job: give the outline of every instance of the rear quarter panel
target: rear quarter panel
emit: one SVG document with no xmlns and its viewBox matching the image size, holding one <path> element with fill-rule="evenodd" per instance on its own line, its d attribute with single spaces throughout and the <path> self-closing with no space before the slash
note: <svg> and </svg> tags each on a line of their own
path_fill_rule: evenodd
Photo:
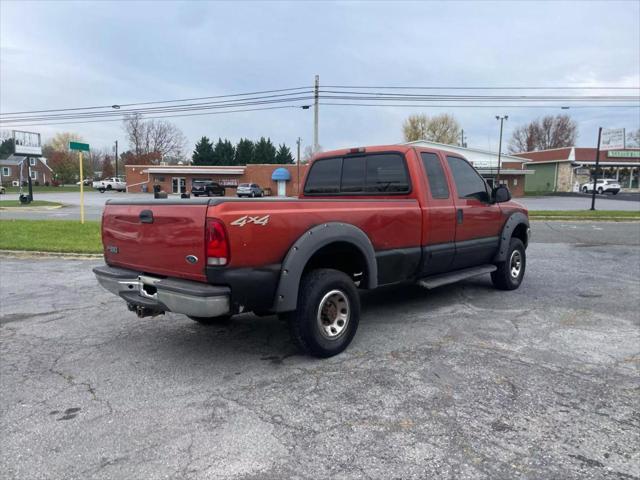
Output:
<svg viewBox="0 0 640 480">
<path fill-rule="evenodd" d="M 313 200 L 273 200 L 267 199 L 239 201 L 228 201 L 210 206 L 206 216 L 221 219 L 225 224 L 229 238 L 231 255 L 230 267 L 257 267 L 281 263 L 289 249 L 302 234 L 314 226 L 328 222 L 344 222 L 357 226 L 368 235 L 376 251 L 419 246 L 421 242 L 421 212 L 416 199 L 391 199 L 385 198 L 378 200 L 351 200 L 343 199 L 329 200 L 325 199 Z M 252 216 L 257 222 L 250 220 Z M 241 221 L 246 216 L 246 222 Z"/>
</svg>

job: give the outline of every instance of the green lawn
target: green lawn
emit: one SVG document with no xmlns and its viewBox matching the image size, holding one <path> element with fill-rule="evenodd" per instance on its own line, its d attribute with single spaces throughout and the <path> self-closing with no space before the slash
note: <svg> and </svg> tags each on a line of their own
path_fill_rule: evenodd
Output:
<svg viewBox="0 0 640 480">
<path fill-rule="evenodd" d="M 102 253 L 100 222 L 91 221 L 81 225 L 78 221 L 44 220 L 0 220 L 0 249 L 9 250 L 19 250 L 76 253 Z"/>
<path fill-rule="evenodd" d="M 60 186 L 56 187 L 52 186 L 33 186 L 33 193 L 42 192 L 80 192 L 80 185 L 71 185 L 69 186 Z M 19 187 L 6 187 L 6 193 L 19 193 Z M 86 191 L 93 190 L 92 186 L 85 186 L 84 189 Z M 23 187 L 23 193 L 28 193 L 28 187 Z"/>
<path fill-rule="evenodd" d="M 597 210 L 593 211 L 589 210 L 565 211 L 530 210 L 529 213 L 530 218 L 560 219 L 595 220 L 605 220 L 609 219 L 614 220 L 632 220 L 636 219 L 640 220 L 640 211 L 601 210 Z"/>
<path fill-rule="evenodd" d="M 62 204 L 55 202 L 45 201 L 39 200 L 35 200 L 28 204 L 21 204 L 17 198 L 12 200 L 0 200 L 0 207 L 13 208 L 35 207 L 40 206 L 61 206 Z"/>
</svg>

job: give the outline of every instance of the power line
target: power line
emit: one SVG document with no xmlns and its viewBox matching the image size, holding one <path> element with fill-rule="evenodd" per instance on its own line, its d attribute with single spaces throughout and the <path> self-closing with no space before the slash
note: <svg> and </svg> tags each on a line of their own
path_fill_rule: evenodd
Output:
<svg viewBox="0 0 640 480">
<path fill-rule="evenodd" d="M 158 119 L 182 117 L 187 117 L 209 115 L 215 115 L 231 113 L 235 113 L 282 109 L 288 109 L 290 108 L 297 109 L 301 108 L 305 105 L 287 105 L 285 106 L 279 106 L 247 109 L 243 109 L 223 111 L 187 114 L 169 115 L 150 117 L 145 117 L 145 119 Z M 99 120 L 74 121 L 66 122 L 44 123 L 27 124 L 11 125 L 17 127 L 46 126 L 55 125 L 82 124 L 112 122 L 118 122 L 123 120 L 121 119 L 103 119 Z"/>
<path fill-rule="evenodd" d="M 468 104 L 457 105 L 447 104 L 409 104 L 367 103 L 332 102 L 321 102 L 320 105 L 339 106 L 356 106 L 379 107 L 400 107 L 423 108 L 427 107 L 432 108 L 555 108 L 570 107 L 570 109 L 583 108 L 640 108 L 640 105 L 566 105 L 519 105 L 493 104 L 489 105 L 483 104 L 478 104 L 474 105 Z"/>
<path fill-rule="evenodd" d="M 256 97 L 247 101 L 235 101 L 231 103 L 228 101 L 200 104 L 182 105 L 171 107 L 155 107 L 147 109 L 131 110 L 122 110 L 107 112 L 94 112 L 62 114 L 5 118 L 0 118 L 0 123 L 6 123 L 30 121 L 38 121 L 62 119 L 75 119 L 92 118 L 115 117 L 123 119 L 131 115 L 139 114 L 146 117 L 146 114 L 152 114 L 217 109 L 269 104 L 278 103 L 284 103 L 296 101 L 310 100 L 314 96 L 308 95 L 306 96 L 288 96 L 284 98 Z"/>
<path fill-rule="evenodd" d="M 243 93 L 191 98 L 171 100 L 164 100 L 145 102 L 115 104 L 119 107 L 123 107 L 169 103 L 176 103 L 180 102 L 204 100 L 210 99 L 225 98 L 273 93 L 306 89 L 312 88 L 308 86 L 300 87 L 278 89 Z M 58 109 L 25 111 L 0 113 L 0 115 L 11 115 L 35 113 L 43 113 L 63 111 L 85 110 L 94 109 L 113 108 L 114 104 L 111 105 L 106 105 L 87 107 L 64 108 Z"/>
<path fill-rule="evenodd" d="M 495 86 L 364 86 L 342 85 L 324 85 L 323 88 L 341 88 L 364 89 L 391 89 L 418 90 L 640 90 L 640 87 L 604 86 L 503 86 L 499 87 Z"/>
</svg>

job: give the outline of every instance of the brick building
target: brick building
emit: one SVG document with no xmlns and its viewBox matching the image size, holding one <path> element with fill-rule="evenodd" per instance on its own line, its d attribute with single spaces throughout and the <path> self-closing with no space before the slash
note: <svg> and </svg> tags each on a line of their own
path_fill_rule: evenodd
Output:
<svg viewBox="0 0 640 480">
<path fill-rule="evenodd" d="M 172 165 L 125 165 L 125 172 L 128 192 L 153 192 L 154 185 L 160 185 L 161 189 L 171 194 L 190 193 L 193 180 L 213 180 L 226 187 L 226 195 L 235 195 L 235 188 L 241 183 L 255 183 L 261 186 L 267 195 L 295 196 L 298 192 L 298 165 L 256 164 L 250 164 L 245 166 L 194 166 Z M 306 165 L 299 165 L 299 176 L 302 181 L 307 167 Z"/>
<path fill-rule="evenodd" d="M 4 186 L 18 186 L 21 179 L 26 182 L 30 175 L 33 183 L 37 182 L 42 185 L 53 180 L 53 172 L 47 163 L 47 159 L 43 157 L 29 157 L 24 155 L 12 154 L 0 156 L 0 183 Z"/>
<path fill-rule="evenodd" d="M 578 186 L 591 180 L 595 169 L 596 148 L 568 147 L 538 151 L 518 153 L 514 156 L 530 159 L 527 167 L 536 173 L 527 177 L 524 190 L 529 193 L 541 192 L 568 192 L 577 191 Z M 640 149 L 631 149 L 609 150 L 600 152 L 599 160 L 600 170 L 597 177 L 615 179 L 619 181 L 623 189 L 635 189 L 639 188 L 640 166 Z"/>
</svg>

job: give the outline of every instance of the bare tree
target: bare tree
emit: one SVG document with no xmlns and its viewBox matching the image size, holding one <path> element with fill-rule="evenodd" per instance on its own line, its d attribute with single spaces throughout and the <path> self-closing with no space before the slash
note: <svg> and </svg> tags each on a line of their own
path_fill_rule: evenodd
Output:
<svg viewBox="0 0 640 480">
<path fill-rule="evenodd" d="M 557 115 L 555 116 L 546 116 L 540 119 L 535 120 L 526 125 L 519 127 L 514 131 L 510 140 L 508 149 L 510 153 L 552 149 L 573 146 L 577 137 L 577 123 L 567 115 Z"/>
<path fill-rule="evenodd" d="M 309 145 L 304 148 L 302 157 L 301 159 L 301 163 L 309 163 L 316 154 L 321 152 L 323 151 L 322 146 L 318 145 L 317 149 L 314 149 L 314 147 L 310 145 Z"/>
<path fill-rule="evenodd" d="M 403 125 L 403 132 L 405 141 L 409 141 L 424 140 L 446 144 L 457 144 L 460 138 L 461 127 L 453 115 L 447 114 L 443 114 L 432 117 L 421 115 L 412 115 L 407 118 Z"/>
<path fill-rule="evenodd" d="M 124 128 L 127 134 L 130 148 L 136 157 L 149 156 L 149 154 L 156 154 L 163 159 L 166 157 L 173 160 L 182 158 L 186 143 L 186 139 L 181 130 L 172 123 L 162 120 L 143 120 L 139 114 L 134 114 L 127 117 L 124 122 Z"/>
</svg>

